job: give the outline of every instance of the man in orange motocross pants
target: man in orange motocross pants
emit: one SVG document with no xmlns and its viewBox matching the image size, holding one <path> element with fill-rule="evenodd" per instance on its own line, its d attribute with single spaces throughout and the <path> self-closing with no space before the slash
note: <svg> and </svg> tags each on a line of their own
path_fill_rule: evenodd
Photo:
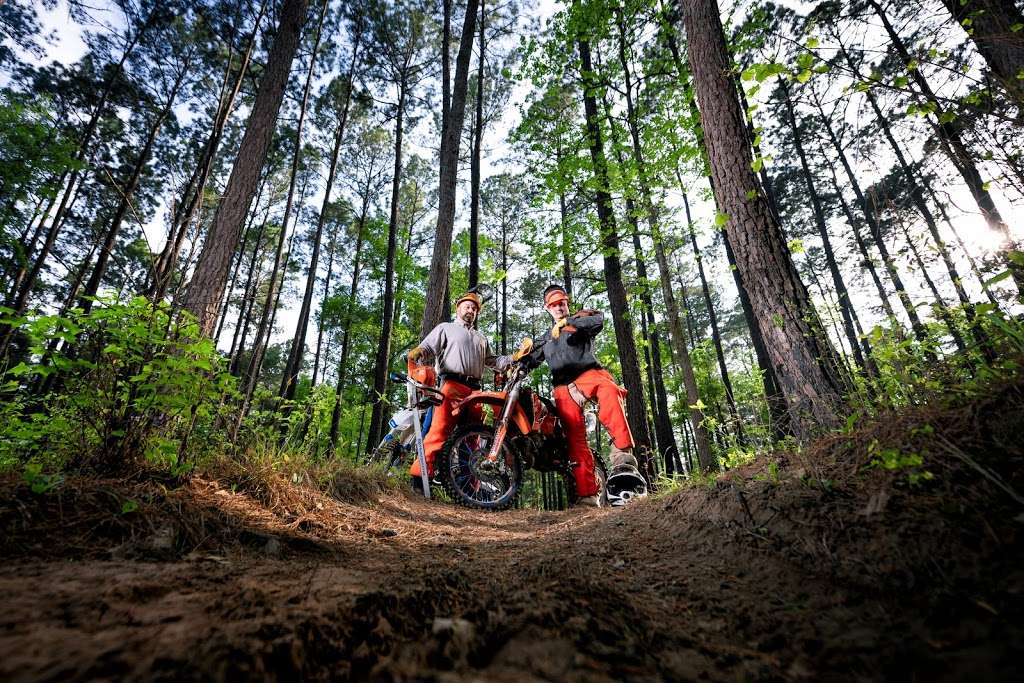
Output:
<svg viewBox="0 0 1024 683">
<path fill-rule="evenodd" d="M 482 298 L 476 292 L 466 292 L 456 302 L 456 319 L 452 322 L 439 323 L 407 356 L 414 362 L 435 359 L 442 385 L 441 390 L 444 397 L 441 405 L 435 407 L 429 430 L 424 439 L 424 450 L 429 476 L 433 477 L 436 456 L 460 419 L 478 423 L 482 418 L 479 404 L 456 417 L 453 413 L 454 406 L 471 393 L 481 388 L 481 379 L 486 368 L 503 369 L 511 362 L 510 356 L 497 356 L 492 353 L 487 339 L 473 326 L 482 306 Z M 413 488 L 420 487 L 420 467 L 418 457 L 410 469 Z"/>
<path fill-rule="evenodd" d="M 574 472 L 579 499 L 577 505 L 595 507 L 600 504 L 593 454 L 588 444 L 583 405 L 591 399 L 598 402 L 598 418 L 608 431 L 611 441 L 612 474 L 634 473 L 638 478 L 637 461 L 633 453 L 634 441 L 627 421 L 624 400 L 627 391 L 617 384 L 613 376 L 601 366 L 593 352 L 593 338 L 603 329 L 604 317 L 600 311 L 585 309 L 569 317 L 569 297 L 561 285 L 552 285 L 543 290 L 544 305 L 554 322 L 553 327 L 540 338 L 530 356 L 531 363 L 537 364 L 546 360 L 552 372 L 555 407 L 563 423 L 568 441 L 569 457 L 576 465 Z"/>
</svg>

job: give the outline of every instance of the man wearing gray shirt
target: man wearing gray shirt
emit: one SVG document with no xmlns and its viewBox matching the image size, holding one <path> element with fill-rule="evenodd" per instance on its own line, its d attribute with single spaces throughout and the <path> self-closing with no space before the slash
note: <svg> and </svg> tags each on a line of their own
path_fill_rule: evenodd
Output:
<svg viewBox="0 0 1024 683">
<path fill-rule="evenodd" d="M 432 478 L 435 458 L 458 421 L 453 414 L 453 406 L 471 393 L 481 388 L 481 381 L 485 368 L 501 370 L 510 365 L 511 357 L 492 355 L 487 339 L 473 327 L 483 302 L 475 292 L 467 292 L 456 301 L 456 321 L 438 324 L 419 345 L 409 352 L 409 359 L 414 362 L 434 359 L 442 384 L 441 389 L 444 399 L 441 405 L 435 407 L 429 431 L 424 440 L 425 459 Z M 480 406 L 476 405 L 460 414 L 460 418 L 476 422 L 483 421 Z M 415 482 L 420 480 L 419 460 L 415 459 L 409 473 Z"/>
</svg>

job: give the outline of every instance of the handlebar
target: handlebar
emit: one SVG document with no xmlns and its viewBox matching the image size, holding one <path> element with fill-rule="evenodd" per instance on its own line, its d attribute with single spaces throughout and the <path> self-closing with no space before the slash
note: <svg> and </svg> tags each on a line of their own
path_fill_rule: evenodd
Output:
<svg viewBox="0 0 1024 683">
<path fill-rule="evenodd" d="M 439 389 L 421 383 L 408 377 L 408 374 L 397 372 L 390 372 L 389 377 L 390 381 L 398 383 L 404 383 L 409 384 L 421 391 L 428 392 L 441 396 L 443 396 L 443 392 Z"/>
</svg>

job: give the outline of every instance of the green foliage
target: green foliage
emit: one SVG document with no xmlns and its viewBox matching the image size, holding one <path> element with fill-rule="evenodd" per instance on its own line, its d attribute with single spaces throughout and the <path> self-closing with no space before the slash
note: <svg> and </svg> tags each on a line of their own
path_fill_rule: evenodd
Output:
<svg viewBox="0 0 1024 683">
<path fill-rule="evenodd" d="M 4 320 L 29 338 L 29 353 L 25 359 L 7 371 L 3 390 L 7 395 L 0 432 L 0 468 L 24 462 L 55 470 L 66 467 L 94 469 L 105 472 L 120 472 L 146 463 L 178 475 L 190 466 L 199 452 L 223 440 L 216 425 L 225 397 L 233 392 L 233 381 L 221 368 L 221 359 L 210 340 L 201 336 L 195 323 L 185 315 L 174 315 L 168 306 L 139 297 L 124 303 L 100 300 L 87 315 L 76 309 L 66 316 L 44 315 Z"/>
<path fill-rule="evenodd" d="M 923 456 L 916 452 L 904 452 L 896 448 L 884 448 L 880 446 L 877 440 L 873 440 L 868 447 L 868 454 L 873 457 L 870 462 L 871 466 L 897 472 L 906 471 L 907 480 L 911 484 L 916 485 L 934 478 L 933 473 L 923 468 L 924 460 Z"/>
</svg>

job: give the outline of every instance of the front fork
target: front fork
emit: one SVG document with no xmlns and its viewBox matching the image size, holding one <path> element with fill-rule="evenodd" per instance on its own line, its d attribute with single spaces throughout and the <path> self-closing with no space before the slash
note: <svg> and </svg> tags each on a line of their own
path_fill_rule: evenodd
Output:
<svg viewBox="0 0 1024 683">
<path fill-rule="evenodd" d="M 494 439 L 485 460 L 481 464 L 485 470 L 494 470 L 497 466 L 500 452 L 507 434 L 509 421 L 510 422 L 511 414 L 517 404 L 519 392 L 519 388 L 517 385 L 507 396 L 503 409 L 496 428 Z"/>
</svg>

